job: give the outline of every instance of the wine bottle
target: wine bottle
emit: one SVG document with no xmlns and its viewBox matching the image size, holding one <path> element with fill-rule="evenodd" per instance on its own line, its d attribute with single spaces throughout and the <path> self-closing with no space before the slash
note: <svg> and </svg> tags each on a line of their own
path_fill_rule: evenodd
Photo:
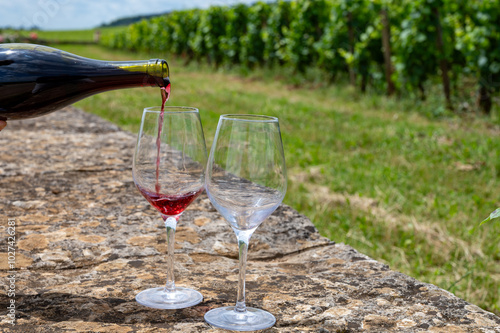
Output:
<svg viewBox="0 0 500 333">
<path fill-rule="evenodd" d="M 148 86 L 166 87 L 170 84 L 169 79 L 169 70 L 167 62 L 161 59 L 155 59 L 143 61 L 128 61 L 124 62 L 96 60 L 82 57 L 53 48 L 32 44 L 11 43 L 9 44 L 0 44 L 0 120 L 20 119 L 37 117 L 54 111 L 91 95 L 115 89 Z"/>
</svg>

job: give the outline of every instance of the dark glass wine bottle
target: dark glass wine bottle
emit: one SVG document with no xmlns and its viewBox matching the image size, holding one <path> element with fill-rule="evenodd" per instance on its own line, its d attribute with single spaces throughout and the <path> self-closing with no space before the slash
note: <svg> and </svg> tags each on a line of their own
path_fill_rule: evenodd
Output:
<svg viewBox="0 0 500 333">
<path fill-rule="evenodd" d="M 169 85 L 169 70 L 167 62 L 161 59 L 155 59 L 143 61 L 131 61 L 123 62 L 94 60 L 82 57 L 49 47 L 31 44 L 10 43 L 12 44 L 0 44 L 0 119 L 5 120 L 31 118 L 40 116 L 54 111 L 91 95 L 106 91 L 117 89 L 145 86 L 165 87 Z"/>
</svg>

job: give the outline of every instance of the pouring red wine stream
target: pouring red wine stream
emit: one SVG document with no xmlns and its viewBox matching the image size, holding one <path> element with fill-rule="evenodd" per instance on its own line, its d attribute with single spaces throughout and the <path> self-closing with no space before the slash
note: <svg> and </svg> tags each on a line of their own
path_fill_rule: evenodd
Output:
<svg viewBox="0 0 500 333">
<path fill-rule="evenodd" d="M 161 110 L 159 118 L 159 124 L 157 140 L 156 145 L 157 143 L 157 148 L 156 171 L 156 180 L 155 189 L 157 194 L 159 194 L 161 189 L 159 182 L 159 170 L 160 158 L 161 138 L 161 134 L 163 125 L 165 104 L 168 100 L 170 95 L 171 87 L 170 80 L 169 82 L 168 77 L 165 81 L 165 86 L 161 88 L 161 93 L 162 99 Z"/>
</svg>

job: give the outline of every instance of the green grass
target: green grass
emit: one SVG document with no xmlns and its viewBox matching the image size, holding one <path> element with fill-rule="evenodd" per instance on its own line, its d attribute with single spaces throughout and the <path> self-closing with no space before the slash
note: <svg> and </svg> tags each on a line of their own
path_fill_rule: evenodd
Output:
<svg viewBox="0 0 500 333">
<path fill-rule="evenodd" d="M 95 29 L 78 30 L 58 31 L 47 31 L 43 30 L 27 31 L 11 31 L 11 33 L 18 33 L 20 36 L 29 37 L 31 33 L 35 33 L 38 35 L 38 39 L 45 41 L 49 41 L 55 43 L 87 42 L 94 42 L 94 35 L 96 30 L 99 30 L 101 34 L 101 37 L 115 33 L 127 28 L 126 26 L 120 26 L 118 27 L 110 27 Z"/>
<path fill-rule="evenodd" d="M 219 115 L 227 113 L 248 113 L 274 115 L 280 118 L 289 176 L 289 188 L 285 202 L 310 218 L 322 234 L 337 242 L 343 242 L 376 259 L 387 263 L 394 269 L 426 282 L 432 283 L 490 311 L 500 314 L 499 282 L 500 278 L 500 224 L 496 220 L 477 228 L 481 221 L 500 205 L 500 188 L 498 180 L 500 173 L 500 128 L 489 119 L 478 116 L 463 118 L 448 116 L 437 119 L 427 116 L 433 113 L 431 104 L 416 103 L 410 99 L 387 99 L 376 94 L 361 95 L 346 86 L 336 86 L 298 89 L 264 75 L 257 71 L 245 78 L 232 74 L 216 72 L 202 65 L 183 66 L 182 61 L 168 59 L 171 68 L 172 94 L 169 105 L 195 106 L 200 109 L 208 146 L 212 141 Z M 160 104 L 160 90 L 151 88 L 139 88 L 105 93 L 80 101 L 77 106 L 103 117 L 134 133 L 138 130 L 142 108 Z M 87 57 L 116 60 L 149 58 L 145 55 L 112 51 L 95 46 L 64 46 L 69 51 Z"/>
</svg>

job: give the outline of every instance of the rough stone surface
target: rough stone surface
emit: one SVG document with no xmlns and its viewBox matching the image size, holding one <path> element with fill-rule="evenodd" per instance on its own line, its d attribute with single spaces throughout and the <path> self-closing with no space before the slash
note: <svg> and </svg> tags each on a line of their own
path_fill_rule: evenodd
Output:
<svg viewBox="0 0 500 333">
<path fill-rule="evenodd" d="M 136 304 L 134 296 L 145 288 L 162 285 L 165 278 L 165 231 L 159 216 L 139 194 L 132 181 L 130 164 L 136 137 L 97 117 L 73 108 L 68 108 L 43 118 L 11 123 L 0 135 L 0 282 L 3 291 L 8 290 L 8 236 L 6 232 L 8 217 L 16 221 L 16 326 L 10 325 L 6 309 L 11 299 L 4 291 L 0 294 L 0 331 L 8 332 L 220 332 L 203 321 L 203 314 L 210 309 L 234 303 L 236 297 L 237 253 L 234 234 L 204 195 L 182 215 L 176 238 L 176 283 L 199 289 L 205 300 L 199 305 L 184 310 L 154 310 Z M 251 239 L 247 277 L 247 305 L 266 309 L 276 315 L 277 323 L 268 332 L 500 332 L 500 318 L 443 290 L 399 273 L 343 244 L 335 244 L 320 236 L 309 220 L 287 206 L 281 206 L 257 231 Z"/>
</svg>

